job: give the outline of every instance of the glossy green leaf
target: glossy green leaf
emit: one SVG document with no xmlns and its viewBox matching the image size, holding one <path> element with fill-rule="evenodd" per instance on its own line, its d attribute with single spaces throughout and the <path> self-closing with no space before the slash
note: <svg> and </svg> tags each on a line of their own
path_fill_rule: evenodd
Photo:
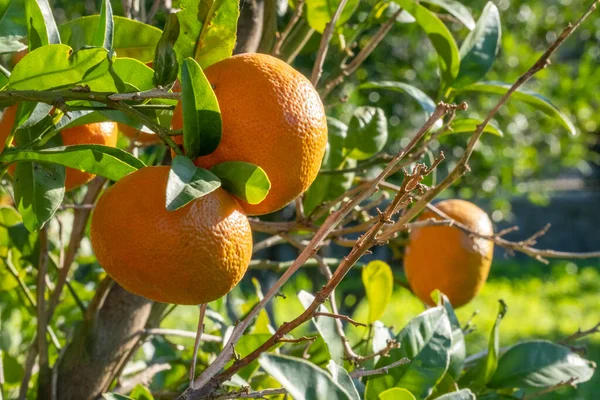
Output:
<svg viewBox="0 0 600 400">
<path fill-rule="evenodd" d="M 140 61 L 132 58 L 117 58 L 113 60 L 112 69 L 123 82 L 141 91 L 149 90 L 155 87 L 153 81 L 154 73 L 152 69 Z"/>
<path fill-rule="evenodd" d="M 263 201 L 270 190 L 271 184 L 265 171 L 260 167 L 250 163 L 239 161 L 233 161 L 217 164 L 211 168 L 211 172 L 215 174 L 221 181 L 223 188 L 235 196 L 250 204 L 257 204 Z"/>
<path fill-rule="evenodd" d="M 174 46 L 180 34 L 180 28 L 179 21 L 176 14 L 170 14 L 167 18 L 166 24 L 161 37 L 156 47 L 155 57 L 153 62 L 154 72 L 153 81 L 155 86 L 164 86 L 169 85 L 174 82 L 177 78 L 179 67 L 175 51 Z"/>
<path fill-rule="evenodd" d="M 91 144 L 92 145 L 81 145 L 65 146 L 42 149 L 22 149 L 18 148 L 3 153 L 0 157 L 0 162 L 13 163 L 11 162 L 34 161 L 57 164 L 98 175 L 116 181 L 136 170 L 145 166 L 143 162 L 129 153 L 121 149 L 107 146 Z"/>
<path fill-rule="evenodd" d="M 161 30 L 149 25 L 123 17 L 113 16 L 114 30 L 113 49 L 118 57 L 134 58 L 145 63 L 153 60 L 156 47 L 161 35 Z M 98 15 L 77 18 L 59 26 L 60 35 L 63 41 L 74 49 L 79 49 L 91 43 L 93 39 L 100 20 Z"/>
<path fill-rule="evenodd" d="M 474 20 L 468 8 L 458 1 L 454 0 L 421 0 L 421 3 L 427 3 L 435 5 L 445 10 L 452 15 L 459 21 L 465 25 L 469 30 L 473 30 L 476 25 Z"/>
<path fill-rule="evenodd" d="M 483 121 L 478 119 L 464 118 L 453 120 L 451 126 L 451 130 L 444 132 L 441 136 L 459 133 L 472 133 L 476 131 L 478 125 L 480 125 Z M 502 137 L 504 134 L 496 125 L 489 122 L 484 129 L 484 133 L 490 133 L 497 136 Z"/>
<path fill-rule="evenodd" d="M 112 53 L 114 38 L 114 26 L 112 6 L 110 0 L 104 0 L 102 3 L 97 28 L 91 43 L 92 46 L 103 47 L 108 51 L 109 58 L 112 58 Z"/>
<path fill-rule="evenodd" d="M 476 398 L 475 394 L 470 390 L 468 389 L 464 389 L 454 392 L 448 393 L 436 398 L 438 400 L 475 400 Z"/>
<path fill-rule="evenodd" d="M 579 384 L 588 381 L 594 375 L 595 364 L 591 361 L 585 359 L 575 353 L 567 347 L 543 340 L 536 340 L 523 342 L 511 347 L 500 357 L 497 368 L 488 386 L 494 388 L 543 388 L 563 383 L 571 379 L 575 379 L 575 383 Z"/>
<path fill-rule="evenodd" d="M 363 90 L 368 89 L 378 89 L 389 90 L 406 93 L 407 94 L 416 100 L 429 117 L 436 109 L 436 104 L 429 96 L 419 89 L 414 86 L 402 82 L 384 81 L 380 81 L 378 82 L 368 82 L 360 85 L 359 89 Z"/>
<path fill-rule="evenodd" d="M 147 387 L 142 385 L 143 384 L 137 384 L 132 391 L 129 396 L 133 399 L 138 400 L 154 400 L 154 398 L 151 392 Z"/>
<path fill-rule="evenodd" d="M 333 380 L 328 373 L 311 363 L 303 359 L 266 353 L 263 353 L 259 359 L 260 366 L 281 384 L 295 400 L 312 400 L 317 399 L 340 400 L 350 400 L 351 396 L 344 388 Z"/>
<path fill-rule="evenodd" d="M 193 159 L 199 156 L 210 154 L 216 149 L 221 139 L 222 123 L 219 105 L 211 85 L 207 79 L 198 63 L 193 58 L 187 58 L 183 64 L 181 76 L 183 124 L 184 149 L 187 156 Z"/>
<path fill-rule="evenodd" d="M 179 10 L 176 14 L 179 22 L 180 29 L 180 33 L 174 47 L 179 63 L 182 65 L 186 58 L 195 56 L 196 43 L 202 29 L 202 21 L 199 16 L 199 9 L 201 0 L 179 0 Z"/>
<path fill-rule="evenodd" d="M 500 348 L 500 337 L 499 326 L 507 311 L 506 304 L 500 299 L 499 309 L 497 317 L 489 337 L 487 356 L 479 360 L 477 364 L 468 371 L 460 381 L 464 382 L 476 390 L 482 390 L 491 379 L 495 372 L 498 366 L 498 360 Z"/>
<path fill-rule="evenodd" d="M 211 0 L 209 1 L 201 1 L 199 9 L 199 18 L 202 23 L 202 28 L 198 38 L 194 57 L 203 69 L 232 55 L 235 46 L 240 4 L 238 0 Z"/>
<path fill-rule="evenodd" d="M 27 47 L 20 41 L 27 36 L 27 24 L 24 9 L 25 0 L 6 0 L 1 2 L 0 3 L 0 53 L 5 53 L 19 51 Z"/>
<path fill-rule="evenodd" d="M 327 368 L 331 374 L 334 381 L 344 388 L 350 396 L 350 400 L 362 400 L 351 377 L 347 371 L 342 367 L 344 366 L 338 365 L 334 360 L 330 360 L 327 366 Z"/>
<path fill-rule="evenodd" d="M 459 73 L 453 85 L 455 87 L 462 87 L 479 81 L 484 78 L 493 65 L 501 45 L 501 23 L 498 8 L 491 1 L 485 6 L 474 30 L 470 32 L 461 46 L 460 51 L 461 60 Z"/>
<path fill-rule="evenodd" d="M 134 400 L 133 398 L 121 394 L 115 393 L 103 393 L 102 396 L 103 399 L 108 400 Z"/>
<path fill-rule="evenodd" d="M 194 200 L 202 197 L 222 186 L 219 180 L 214 174 L 207 170 L 201 168 L 197 168 L 190 159 L 184 156 L 176 156 L 173 160 L 169 174 L 166 193 L 166 207 L 168 211 L 174 211 L 184 206 Z"/>
<path fill-rule="evenodd" d="M 60 35 L 49 4 L 47 0 L 25 0 L 25 7 L 27 22 L 29 52 L 43 46 L 50 44 L 61 44 Z"/>
<path fill-rule="evenodd" d="M 309 26 L 319 33 L 323 33 L 327 24 L 330 22 L 341 0 L 306 0 L 306 15 Z M 347 22 L 354 13 L 360 2 L 359 0 L 348 0 L 335 26 L 340 26 Z"/>
<path fill-rule="evenodd" d="M 61 44 L 54 44 L 42 47 L 33 51 L 24 57 L 15 67 L 9 79 L 9 88 L 13 90 L 46 90 L 70 88 L 78 85 L 89 84 L 91 90 L 98 91 L 117 91 L 115 80 L 108 74 L 109 64 L 106 50 L 102 48 L 95 48 L 83 49 L 73 53 L 69 46 Z"/>
<path fill-rule="evenodd" d="M 443 307 L 436 307 L 427 310 L 409 322 L 395 338 L 400 343 L 400 348 L 390 350 L 390 357 L 381 358 L 375 367 L 379 368 L 397 361 L 404 357 L 412 361 L 408 364 L 391 368 L 386 375 L 372 377 L 368 381 L 365 396 L 365 400 L 377 400 L 380 393 L 391 388 L 398 387 L 405 388 L 418 398 L 425 398 L 429 396 L 436 385 L 443 377 L 448 369 L 450 358 L 450 352 L 452 341 L 452 330 L 448 316 Z"/>
<path fill-rule="evenodd" d="M 369 307 L 369 324 L 377 320 L 382 316 L 390 301 L 393 289 L 393 274 L 390 266 L 383 261 L 376 260 L 368 263 L 362 270 L 362 281 L 364 285 Z"/>
<path fill-rule="evenodd" d="M 391 388 L 379 394 L 379 400 L 416 400 L 415 396 L 409 391 L 405 389 L 401 388 Z"/>
<path fill-rule="evenodd" d="M 344 351 L 342 339 L 338 333 L 336 327 L 336 321 L 332 318 L 321 316 L 312 319 L 319 333 L 325 342 L 329 351 L 331 359 L 337 364 L 343 365 L 344 355 Z M 313 295 L 305 291 L 300 291 L 298 294 L 298 298 L 306 310 L 315 299 Z M 330 312 L 325 305 L 321 305 L 318 310 L 321 312 Z"/>
<path fill-rule="evenodd" d="M 374 155 L 383 149 L 387 141 L 388 135 L 387 120 L 383 110 L 375 107 L 364 106 L 356 109 L 353 114 L 348 127 L 347 137 L 345 142 L 346 156 L 353 159 L 362 160 L 367 159 Z"/>
<path fill-rule="evenodd" d="M 435 14 L 413 0 L 394 0 L 394 2 L 401 6 L 415 18 L 420 27 L 424 30 L 438 54 L 438 63 L 443 84 L 446 88 L 450 86 L 458 74 L 460 66 L 460 58 L 457 44 L 446 26 Z"/>
<path fill-rule="evenodd" d="M 15 172 L 14 192 L 16 205 L 23 218 L 24 225 L 31 232 L 41 229 L 52 217 L 60 205 L 63 199 L 65 191 L 64 187 L 65 173 L 65 168 L 61 165 L 34 163 L 27 162 L 17 164 Z"/>
<path fill-rule="evenodd" d="M 445 309 L 449 319 L 452 331 L 452 346 L 450 350 L 450 359 L 448 373 L 455 382 L 460 376 L 465 363 L 466 353 L 466 345 L 463 330 L 452 306 L 447 296 L 438 291 L 439 300 L 437 301 L 438 305 L 442 305 Z"/>
<path fill-rule="evenodd" d="M 533 107 L 551 117 L 557 121 L 573 135 L 576 135 L 576 129 L 568 117 L 557 108 L 547 99 L 539 94 L 522 89 L 519 89 L 511 95 L 511 99 L 521 101 Z M 457 90 L 458 93 L 470 92 L 474 92 L 490 94 L 503 95 L 510 89 L 511 85 L 499 82 L 483 82 L 470 85 Z"/>
</svg>

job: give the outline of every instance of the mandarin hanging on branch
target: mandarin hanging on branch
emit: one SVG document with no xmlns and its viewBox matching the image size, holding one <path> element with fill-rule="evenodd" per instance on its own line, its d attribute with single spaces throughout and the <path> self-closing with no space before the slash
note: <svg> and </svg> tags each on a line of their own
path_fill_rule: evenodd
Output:
<svg viewBox="0 0 600 400">
<path fill-rule="evenodd" d="M 194 164 L 207 169 L 219 163 L 230 161 L 243 161 L 257 165 L 265 171 L 271 183 L 271 190 L 262 202 L 253 205 L 239 199 L 240 205 L 248 215 L 268 214 L 282 208 L 306 191 L 318 174 L 327 143 L 327 126 L 324 108 L 319 95 L 308 79 L 283 61 L 265 54 L 242 54 L 225 59 L 208 67 L 204 72 L 214 91 L 218 101 L 222 119 L 222 136 L 220 144 L 214 152 L 196 159 Z M 183 129 L 182 107 L 180 102 L 175 110 L 172 125 L 173 129 Z M 182 143 L 181 137 L 176 137 L 177 143 Z"/>
<path fill-rule="evenodd" d="M 220 187 L 174 211 L 168 211 L 165 205 L 169 166 L 142 168 L 125 177 L 106 190 L 99 200 L 92 215 L 91 228 L 91 243 L 99 263 L 117 283 L 132 293 L 160 302 L 191 305 L 208 303 L 225 295 L 238 283 L 245 273 L 252 255 L 252 235 L 249 222 L 237 200 Z"/>
<path fill-rule="evenodd" d="M 454 307 L 459 307 L 468 303 L 477 295 L 487 280 L 493 256 L 493 242 L 470 235 L 457 227 L 445 226 L 430 226 L 417 228 L 411 231 L 404 262 L 404 270 L 412 291 L 427 305 L 435 305 L 431 297 L 432 292 L 437 289 L 446 295 Z M 454 199 L 442 201 L 434 206 L 442 212 L 473 231 L 486 236 L 493 235 L 492 223 L 486 213 L 474 204 L 463 200 Z M 430 211 L 425 211 L 418 220 L 443 219 Z"/>
<path fill-rule="evenodd" d="M 76 126 L 71 128 L 66 129 L 60 132 L 63 145 L 68 146 L 72 145 L 93 144 L 103 145 L 113 147 L 117 146 L 118 130 L 117 123 L 109 121 Z M 5 143 L 12 130 L 17 115 L 18 105 L 14 105 L 5 109 L 0 120 L 0 153 L 4 150 Z M 96 175 L 72 168 L 66 168 L 65 188 L 66 192 L 75 189 L 90 182 Z M 14 175 L 15 166 L 13 163 L 8 170 L 9 174 Z"/>
</svg>

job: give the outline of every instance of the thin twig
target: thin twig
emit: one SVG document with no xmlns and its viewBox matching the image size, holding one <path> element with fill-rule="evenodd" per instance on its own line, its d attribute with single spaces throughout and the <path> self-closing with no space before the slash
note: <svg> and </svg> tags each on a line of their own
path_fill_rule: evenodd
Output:
<svg viewBox="0 0 600 400">
<path fill-rule="evenodd" d="M 151 381 L 154 376 L 161 372 L 166 371 L 171 369 L 171 365 L 168 363 L 156 363 L 158 364 L 153 364 L 139 373 L 130 378 L 123 381 L 115 388 L 111 391 L 122 394 L 129 393 L 136 385 L 141 384 L 148 385 Z"/>
<path fill-rule="evenodd" d="M 282 33 L 279 36 L 274 46 L 272 53 L 275 56 L 279 56 L 281 48 L 284 42 L 287 38 L 295 26 L 302 16 L 305 0 L 299 0 L 289 22 Z"/>
<path fill-rule="evenodd" d="M 576 384 L 577 378 L 572 378 L 568 379 L 568 380 L 546 388 L 538 392 L 527 395 L 526 395 L 521 399 L 524 400 L 530 400 L 555 391 L 563 387 L 569 386 L 572 387 L 576 387 Z"/>
<path fill-rule="evenodd" d="M 311 75 L 311 82 L 315 88 L 317 86 L 320 78 L 323 71 L 323 67 L 331 39 L 333 35 L 335 27 L 348 0 L 341 0 L 333 16 L 326 26 L 322 36 L 316 60 Z"/>
<path fill-rule="evenodd" d="M 47 227 L 43 227 L 39 232 L 39 258 L 37 276 L 36 299 L 37 297 L 37 341 L 39 359 L 38 362 L 40 370 L 40 377 L 48 378 L 49 366 L 48 344 L 46 334 L 48 323 L 48 317 L 46 307 L 45 295 L 46 281 L 46 276 L 48 268 L 48 242 Z"/>
<path fill-rule="evenodd" d="M 274 395 L 286 394 L 287 392 L 284 388 L 270 389 L 266 389 L 254 392 L 253 392 L 248 389 L 228 393 L 214 397 L 212 397 L 212 400 L 240 399 L 242 398 L 249 399 L 253 399 L 257 398 L 259 399 L 263 399 L 267 396 Z"/>
<path fill-rule="evenodd" d="M 600 323 L 599 321 L 596 325 L 591 328 L 587 330 L 583 331 L 582 331 L 580 327 L 576 332 L 569 336 L 561 340 L 559 343 L 566 344 L 580 339 L 584 337 L 598 333 L 600 333 Z"/>
<path fill-rule="evenodd" d="M 407 358 L 403 358 L 383 367 L 371 370 L 356 370 L 350 373 L 350 375 L 353 379 L 357 379 L 362 377 L 369 376 L 387 374 L 390 369 L 410 363 L 410 360 Z"/>
<path fill-rule="evenodd" d="M 342 66 L 342 70 L 340 74 L 331 80 L 325 85 L 325 89 L 322 95 L 323 99 L 327 97 L 335 87 L 342 83 L 345 78 L 355 72 L 358 68 L 366 59 L 383 39 L 389 32 L 396 22 L 397 18 L 403 10 L 400 7 L 379 29 L 367 44 L 349 64 Z"/>
<path fill-rule="evenodd" d="M 23 379 L 22 379 L 19 392 L 18 400 L 26 400 L 29 383 L 31 379 L 33 373 L 33 369 L 35 365 L 35 361 L 37 357 L 37 336 L 33 341 L 28 351 L 23 369 L 24 369 Z"/>
<path fill-rule="evenodd" d="M 277 340 L 278 343 L 298 343 L 309 342 L 313 342 L 319 337 L 315 336 L 301 336 L 303 337 L 295 338 L 288 338 L 284 337 Z"/>
<path fill-rule="evenodd" d="M 206 311 L 207 304 L 200 304 L 199 307 L 199 318 L 193 354 L 192 360 L 189 372 L 189 387 L 194 389 L 194 385 L 195 373 L 197 358 L 198 353 L 201 339 L 204 327 L 204 319 Z"/>
<path fill-rule="evenodd" d="M 357 327 L 359 326 L 366 327 L 367 325 L 365 324 L 354 320 L 348 316 L 344 315 L 331 313 L 327 312 L 317 312 L 313 315 L 316 317 L 323 316 L 337 319 L 342 320 L 348 322 Z"/>
<path fill-rule="evenodd" d="M 148 336 L 152 335 L 159 336 L 174 336 L 194 339 L 198 336 L 196 332 L 180 330 L 175 329 L 155 328 L 151 328 L 149 329 L 145 329 L 142 333 Z M 221 337 L 204 333 L 202 333 L 201 340 L 202 342 L 206 342 L 221 343 L 223 339 Z"/>
</svg>

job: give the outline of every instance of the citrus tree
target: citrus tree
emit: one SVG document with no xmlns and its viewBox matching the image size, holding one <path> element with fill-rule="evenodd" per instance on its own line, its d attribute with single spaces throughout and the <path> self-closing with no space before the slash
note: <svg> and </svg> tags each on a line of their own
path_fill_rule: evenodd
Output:
<svg viewBox="0 0 600 400">
<path fill-rule="evenodd" d="M 286 4 L 270 1 L 198 0 L 101 2 L 100 13 L 57 24 L 47 0 L 10 0 L 0 2 L 0 53 L 11 55 L 10 68 L 2 68 L 0 102 L 5 108 L 0 124 L 0 157 L 5 195 L 0 212 L 0 398 L 103 399 L 136 398 L 227 399 L 231 398 L 358 399 L 527 399 L 591 379 L 596 365 L 579 354 L 575 341 L 599 329 L 580 331 L 558 343 L 533 339 L 518 343 L 502 343 L 498 329 L 509 307 L 501 300 L 487 350 L 468 356 L 465 339 L 471 328 L 453 312 L 476 296 L 488 277 L 494 245 L 538 259 L 599 257 L 599 253 L 566 253 L 534 246 L 547 229 L 516 243 L 503 238 L 508 231 L 495 232 L 487 213 L 463 199 L 431 203 L 470 171 L 469 161 L 487 135 L 503 136 L 503 128 L 492 121 L 508 101 L 531 105 L 572 135 L 576 129 L 566 115 L 541 95 L 522 88 L 526 81 L 549 65 L 552 54 L 594 12 L 596 1 L 560 32 L 536 62 L 512 84 L 485 80 L 501 46 L 501 14 L 491 1 L 475 13 L 454 0 L 334 1 L 302 0 Z M 407 82 L 383 80 L 360 68 L 397 24 L 415 24 L 420 33 L 402 39 L 419 43 L 435 62 L 428 76 L 435 76 L 435 97 Z M 407 283 L 428 308 L 402 328 L 386 326 L 379 320 L 389 304 L 395 282 L 390 266 L 380 259 L 363 264 L 361 258 L 381 245 L 403 250 Z M 414 128 L 393 151 L 388 144 L 388 109 L 356 102 L 366 89 L 419 108 Z M 367 321 L 354 320 L 340 304 L 340 285 L 352 268 L 360 268 L 369 310 Z M 199 319 L 197 332 L 159 327 L 177 305 L 198 305 Z M 478 118 L 466 114 L 471 95 L 497 96 L 493 106 Z M 285 262 L 259 256 L 282 242 L 299 249 L 297 259 Z M 313 293 L 294 286 L 291 277 L 314 266 L 319 289 Z M 449 162 L 437 146 L 448 139 L 463 145 Z M 313 54 L 311 66 L 290 67 L 302 52 Z M 459 24 L 464 39 L 458 44 L 446 23 Z M 89 2 L 56 4 L 87 13 Z M 171 337 L 195 337 L 195 346 L 180 346 Z M 276 279 L 258 280 L 268 269 Z M 284 315 L 284 323 L 276 324 L 274 314 Z"/>
</svg>

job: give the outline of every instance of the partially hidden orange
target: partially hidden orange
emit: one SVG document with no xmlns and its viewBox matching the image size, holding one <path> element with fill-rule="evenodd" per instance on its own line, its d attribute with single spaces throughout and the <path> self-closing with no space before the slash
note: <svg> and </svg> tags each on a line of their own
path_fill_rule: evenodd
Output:
<svg viewBox="0 0 600 400">
<path fill-rule="evenodd" d="M 169 166 L 142 168 L 128 175 L 106 190 L 99 200 L 92 215 L 91 228 L 91 243 L 99 263 L 114 280 L 129 291 L 155 301 L 179 304 L 202 304 L 218 299 L 230 291 L 243 276 L 251 259 L 252 247 L 252 235 L 248 220 L 235 198 L 220 188 L 174 211 L 167 211 L 165 204 Z"/>
<path fill-rule="evenodd" d="M 141 129 L 137 129 L 127 125 L 118 122 L 118 127 L 123 135 L 139 144 L 144 146 L 156 144 L 162 142 L 159 136 L 153 132 L 144 127 Z"/>
<path fill-rule="evenodd" d="M 195 164 L 206 169 L 225 161 L 243 161 L 255 164 L 263 168 L 269 177 L 271 184 L 270 192 L 261 203 L 253 205 L 239 200 L 246 213 L 252 215 L 266 214 L 279 210 L 307 190 L 318 174 L 327 143 L 327 126 L 324 108 L 318 94 L 309 81 L 303 75 L 281 60 L 265 54 L 241 54 L 221 61 L 210 66 L 204 71 L 215 92 L 221 112 L 223 125 L 221 142 L 214 152 L 196 159 Z M 173 114 L 172 129 L 180 129 L 184 126 L 180 103 Z M 176 137 L 176 142 L 181 143 L 181 137 Z"/>
<path fill-rule="evenodd" d="M 64 146 L 83 144 L 97 144 L 114 147 L 116 146 L 118 133 L 117 124 L 113 122 L 100 122 L 68 128 L 60 132 L 62 140 Z M 15 122 L 18 105 L 7 107 L 0 118 L 0 152 L 4 150 L 5 144 Z M 96 175 L 71 168 L 66 169 L 65 188 L 68 192 L 87 183 L 93 179 Z M 14 164 L 7 171 L 14 176 Z"/>
<path fill-rule="evenodd" d="M 456 227 L 448 226 L 430 226 L 417 228 L 411 231 L 404 262 L 404 270 L 412 291 L 426 304 L 435 305 L 430 294 L 437 289 L 446 295 L 454 307 L 460 307 L 471 301 L 479 292 L 487 280 L 493 256 L 493 241 L 473 236 Z M 493 235 L 493 227 L 488 215 L 480 208 L 469 202 L 457 199 L 443 201 L 435 205 L 443 213 L 475 232 L 484 236 Z M 418 220 L 443 219 L 430 211 L 425 211 Z"/>
</svg>

